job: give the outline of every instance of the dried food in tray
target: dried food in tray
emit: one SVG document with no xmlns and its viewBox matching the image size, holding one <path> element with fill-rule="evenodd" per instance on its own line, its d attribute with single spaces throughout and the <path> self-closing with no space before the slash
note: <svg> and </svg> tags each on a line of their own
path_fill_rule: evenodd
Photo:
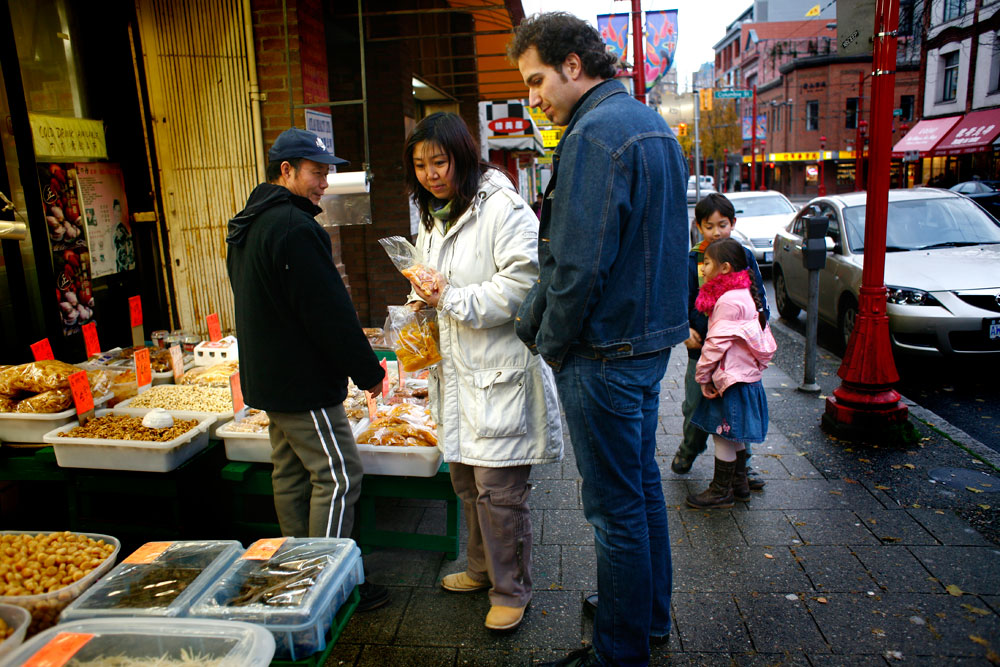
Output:
<svg viewBox="0 0 1000 667">
<path fill-rule="evenodd" d="M 54 429 L 76 420 L 76 409 L 72 407 L 60 412 L 54 413 L 12 413 L 0 412 L 0 441 L 11 443 L 22 443 L 37 444 L 42 443 L 45 435 Z M 111 397 L 110 393 L 95 397 L 95 407 L 103 407 Z"/>
<path fill-rule="evenodd" d="M 181 618 L 134 618 L 119 617 L 85 619 L 64 623 L 41 634 L 18 649 L 11 657 L 11 665 L 27 664 L 54 641 L 79 640 L 70 644 L 68 667 L 266 667 L 274 656 L 274 640 L 267 630 L 250 624 Z"/>
<path fill-rule="evenodd" d="M 244 551 L 238 541 L 198 541 L 152 542 L 142 546 L 86 592 L 63 612 L 61 622 L 100 616 L 183 616 L 195 598 L 217 578 L 221 572 Z"/>
<path fill-rule="evenodd" d="M 166 410 L 178 411 L 199 412 L 212 414 L 233 413 L 232 395 L 229 388 L 210 387 L 187 385 L 157 385 L 128 401 L 127 408 L 162 408 Z"/>
<path fill-rule="evenodd" d="M 436 427 L 427 408 L 407 403 L 402 403 L 390 406 L 379 406 L 376 417 L 357 439 L 358 444 L 382 446 L 421 446 L 432 447 L 437 446 Z"/>
<path fill-rule="evenodd" d="M 0 602 L 27 608 L 32 617 L 28 632 L 30 636 L 56 623 L 60 612 L 112 566 L 121 545 L 114 537 L 101 534 L 64 532 L 50 533 L 34 531 L 0 531 Z"/>
<path fill-rule="evenodd" d="M 24 608 L 14 605 L 0 603 L 0 661 L 22 643 L 25 636 L 31 620 L 31 614 Z"/>
<path fill-rule="evenodd" d="M 209 366 L 198 366 L 184 373 L 178 384 L 230 388 L 230 375 L 239 370 L 239 361 L 228 361 Z"/>
<path fill-rule="evenodd" d="M 129 415 L 106 414 L 91 420 L 85 425 L 78 424 L 70 429 L 58 432 L 58 437 L 142 441 L 163 443 L 180 437 L 198 426 L 198 421 L 193 419 L 175 419 L 170 427 L 150 428 L 144 425 L 142 418 Z"/>
<path fill-rule="evenodd" d="M 189 615 L 195 617 L 244 621 L 261 624 L 272 632 L 276 641 L 276 658 L 298 660 L 325 648 L 326 635 L 334 616 L 355 586 L 364 580 L 359 550 L 353 540 L 338 538 L 280 538 L 275 540 L 261 540 L 249 547 L 244 555 L 230 566 L 225 572 L 192 606 Z"/>
</svg>

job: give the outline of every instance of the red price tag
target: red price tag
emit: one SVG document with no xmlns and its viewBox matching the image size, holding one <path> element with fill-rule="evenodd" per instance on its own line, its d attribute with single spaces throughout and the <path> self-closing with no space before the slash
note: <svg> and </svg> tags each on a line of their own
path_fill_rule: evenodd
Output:
<svg viewBox="0 0 1000 667">
<path fill-rule="evenodd" d="M 175 344 L 169 347 L 169 349 L 175 382 L 179 382 L 184 373 L 183 352 L 180 346 Z"/>
<path fill-rule="evenodd" d="M 143 325 L 143 319 L 141 302 L 141 298 L 137 295 L 129 298 L 130 326 L 133 327 L 138 327 Z"/>
<path fill-rule="evenodd" d="M 206 317 L 207 324 L 208 326 L 209 338 L 211 342 L 216 342 L 222 339 L 222 332 L 219 317 L 217 313 L 212 313 Z"/>
<path fill-rule="evenodd" d="M 234 414 L 239 414 L 244 410 L 245 406 L 241 387 L 239 370 L 230 375 L 230 384 L 234 409 Z"/>
<path fill-rule="evenodd" d="M 94 410 L 94 401 L 88 377 L 86 371 L 79 371 L 71 375 L 68 379 L 72 396 L 76 409 L 78 415 L 83 415 Z"/>
<path fill-rule="evenodd" d="M 384 401 L 388 398 L 390 385 L 389 375 L 388 371 L 387 362 L 384 358 L 379 362 L 384 372 L 382 383 L 382 396 Z"/>
<path fill-rule="evenodd" d="M 365 395 L 368 409 L 368 413 L 370 421 L 374 421 L 376 416 L 376 406 L 375 397 L 369 391 L 365 390 Z"/>
<path fill-rule="evenodd" d="M 30 347 L 32 351 L 35 361 L 50 360 L 54 360 L 54 357 L 50 343 L 47 337 L 31 345 Z"/>
<path fill-rule="evenodd" d="M 146 390 L 152 384 L 152 372 L 150 363 L 149 348 L 142 348 L 134 353 L 138 390 L 140 393 Z"/>
<path fill-rule="evenodd" d="M 96 322 L 90 322 L 82 326 L 82 331 L 84 339 L 86 355 L 89 358 L 99 355 L 101 351 L 97 329 Z"/>
<path fill-rule="evenodd" d="M 60 667 L 64 665 L 87 643 L 94 638 L 95 634 L 87 633 L 73 633 L 59 632 L 28 659 L 23 665 L 27 667 Z"/>
</svg>

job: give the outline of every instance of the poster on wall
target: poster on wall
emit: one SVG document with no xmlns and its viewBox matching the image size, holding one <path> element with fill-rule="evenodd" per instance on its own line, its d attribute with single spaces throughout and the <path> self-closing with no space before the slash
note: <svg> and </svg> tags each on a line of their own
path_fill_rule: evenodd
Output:
<svg viewBox="0 0 1000 667">
<path fill-rule="evenodd" d="M 117 163 L 93 162 L 75 164 L 79 189 L 80 209 L 86 222 L 92 277 L 95 278 L 135 268 L 135 253 L 121 167 Z"/>
<path fill-rule="evenodd" d="M 91 284 L 90 259 L 86 233 L 87 227 L 80 207 L 75 165 L 71 163 L 46 163 L 37 165 L 56 284 L 56 295 L 64 336 L 69 336 L 78 332 L 81 326 L 92 320 L 94 303 Z"/>
</svg>

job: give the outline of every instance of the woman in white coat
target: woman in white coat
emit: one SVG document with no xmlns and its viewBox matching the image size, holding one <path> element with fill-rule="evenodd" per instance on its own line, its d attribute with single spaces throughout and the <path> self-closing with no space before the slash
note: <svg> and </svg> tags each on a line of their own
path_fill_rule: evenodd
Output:
<svg viewBox="0 0 1000 667">
<path fill-rule="evenodd" d="M 438 425 L 439 444 L 449 465 L 453 486 L 462 503 L 469 531 L 467 571 L 446 575 L 440 583 L 451 592 L 471 592 L 489 588 L 491 607 L 484 624 L 492 630 L 511 630 L 519 626 L 532 594 L 531 563 L 532 532 L 528 504 L 530 466 L 560 461 L 564 447 L 555 381 L 546 363 L 529 352 L 515 335 L 515 314 L 538 274 L 537 243 L 538 219 L 504 174 L 479 160 L 479 148 L 459 115 L 438 112 L 417 124 L 404 149 L 404 168 L 409 191 L 422 217 L 416 244 L 424 264 L 434 270 L 434 287 L 427 293 L 414 284 L 412 308 L 431 306 L 437 309 L 442 360 L 429 374 L 429 395 L 432 414 Z"/>
</svg>

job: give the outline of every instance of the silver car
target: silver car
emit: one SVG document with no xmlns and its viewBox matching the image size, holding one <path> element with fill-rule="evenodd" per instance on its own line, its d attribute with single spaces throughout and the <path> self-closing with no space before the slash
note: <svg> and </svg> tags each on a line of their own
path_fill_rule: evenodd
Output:
<svg viewBox="0 0 1000 667">
<path fill-rule="evenodd" d="M 950 191 L 931 188 L 889 191 L 885 280 L 888 291 L 887 311 L 892 342 L 897 350 L 923 355 L 960 354 L 1000 354 L 1000 224 L 969 199 Z M 783 317 L 795 318 L 807 302 L 807 271 L 802 267 L 803 217 L 816 214 L 827 218 L 828 255 L 825 268 L 820 271 L 819 319 L 836 326 L 845 347 L 857 315 L 863 263 L 866 194 L 861 192 L 813 199 L 775 238 L 773 277 L 777 310 Z"/>
<path fill-rule="evenodd" d="M 776 234 L 786 227 L 797 209 L 781 192 L 771 190 L 763 191 L 732 192 L 725 195 L 734 205 L 736 216 L 736 223 L 731 236 L 753 252 L 759 265 L 771 264 L 773 260 L 773 243 Z"/>
</svg>

